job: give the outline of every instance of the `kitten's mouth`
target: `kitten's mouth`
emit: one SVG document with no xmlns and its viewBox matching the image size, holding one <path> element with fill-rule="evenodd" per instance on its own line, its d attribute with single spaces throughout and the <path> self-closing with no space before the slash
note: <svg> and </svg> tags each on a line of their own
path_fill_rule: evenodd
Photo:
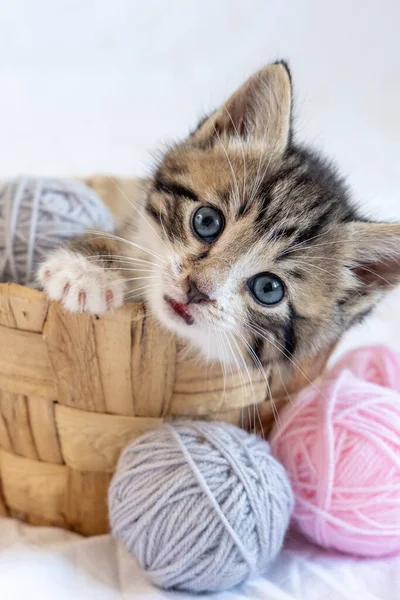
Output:
<svg viewBox="0 0 400 600">
<path fill-rule="evenodd" d="M 187 325 L 193 325 L 194 321 L 193 317 L 189 313 L 187 309 L 188 305 L 178 302 L 166 295 L 165 294 L 164 300 L 170 307 L 174 312 L 177 315 L 184 320 Z"/>
</svg>

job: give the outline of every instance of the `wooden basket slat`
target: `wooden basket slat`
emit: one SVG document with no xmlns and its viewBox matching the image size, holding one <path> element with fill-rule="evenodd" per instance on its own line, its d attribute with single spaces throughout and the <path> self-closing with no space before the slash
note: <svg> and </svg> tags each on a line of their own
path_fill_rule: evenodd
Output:
<svg viewBox="0 0 400 600">
<path fill-rule="evenodd" d="M 209 415 L 202 415 L 202 419 L 206 420 L 221 421 L 229 423 L 243 428 L 243 420 L 242 407 L 238 408 L 231 408 L 227 410 L 221 409 Z"/>
<path fill-rule="evenodd" d="M 256 406 L 252 406 L 243 412 L 243 422 L 241 426 L 250 430 L 255 431 L 263 437 L 267 439 L 273 426 L 279 417 L 279 413 L 284 406 L 288 401 L 288 397 L 281 397 L 279 398 L 274 398 L 273 401 L 266 401 L 261 403 Z"/>
<path fill-rule="evenodd" d="M 171 404 L 171 414 L 176 417 L 188 418 L 193 417 L 208 417 L 212 419 L 216 419 L 221 411 L 225 410 L 226 412 L 237 409 L 243 409 L 252 404 L 252 397 L 259 397 L 259 404 L 263 401 L 262 394 L 265 398 L 265 389 L 261 386 L 254 386 L 255 394 L 245 386 L 244 388 L 238 387 L 230 388 L 228 384 L 225 393 L 222 388 L 213 392 L 206 392 L 202 395 L 200 392 L 192 393 L 174 393 Z"/>
<path fill-rule="evenodd" d="M 15 511 L 11 516 L 27 523 L 27 524 L 44 527 L 57 527 L 66 528 L 67 525 L 65 517 L 51 518 L 45 516 L 40 514 L 30 513 L 23 513 Z"/>
<path fill-rule="evenodd" d="M 2 489 L 1 477 L 0 479 L 0 516 L 8 516 L 8 511 L 5 502 Z"/>
<path fill-rule="evenodd" d="M 63 404 L 86 410 L 105 412 L 106 407 L 103 392 L 99 365 L 97 357 L 96 341 L 93 323 L 95 317 L 85 314 L 70 313 L 63 309 L 59 303 L 51 303 L 43 332 L 43 337 L 47 345 L 49 358 L 56 383 L 57 391 L 57 400 Z"/>
<path fill-rule="evenodd" d="M 65 504 L 67 492 L 67 467 L 60 465 L 56 465 L 19 457 L 1 450 L 0 455 L 0 463 L 4 498 L 7 506 L 14 510 L 24 513 L 40 515 L 65 526 Z"/>
<path fill-rule="evenodd" d="M 3 449 L 9 452 L 13 452 L 13 448 L 12 441 L 8 428 L 7 422 L 0 409 L 0 449 Z M 3 396 L 4 392 L 0 389 L 0 403 Z"/>
<path fill-rule="evenodd" d="M 36 448 L 30 424 L 29 411 L 27 399 L 28 397 L 3 391 L 0 394 L 0 411 L 3 422 L 7 430 L 13 453 L 34 460 L 38 460 L 39 456 Z"/>
<path fill-rule="evenodd" d="M 41 334 L 33 332 L 14 329 L 0 325 L 0 389 L 19 394 L 42 396 L 48 398 L 56 398 L 52 372 L 46 347 Z"/>
<path fill-rule="evenodd" d="M 57 426 L 64 461 L 69 467 L 76 470 L 94 472 L 112 472 L 115 468 L 117 461 L 122 450 L 128 443 L 161 423 L 163 419 L 119 416 L 89 412 L 60 405 L 57 405 L 55 410 Z"/>
<path fill-rule="evenodd" d="M 68 468 L 68 477 L 67 518 L 70 528 L 83 535 L 95 535 L 102 534 L 108 531 L 109 527 L 107 506 L 108 488 L 112 477 L 112 473 L 99 473 L 95 472 L 91 473 L 76 471 Z"/>
<path fill-rule="evenodd" d="M 266 395 L 265 382 L 261 375 L 255 372 L 251 384 L 244 374 L 225 372 L 221 365 L 217 363 L 205 365 L 194 358 L 183 363 L 178 363 L 176 367 L 176 376 L 170 410 L 172 415 L 187 416 L 214 415 L 223 410 L 242 408 L 248 404 L 263 402 Z"/>
<path fill-rule="evenodd" d="M 42 461 L 57 464 L 63 463 L 56 425 L 55 418 L 55 403 L 51 400 L 45 398 L 29 396 L 27 400 L 29 415 L 30 426 L 38 457 Z"/>
<path fill-rule="evenodd" d="M 266 385 L 261 375 L 253 372 L 251 384 L 246 374 L 224 373 L 220 365 L 206 365 L 190 357 L 173 335 L 161 328 L 141 304 L 130 304 L 117 311 L 96 317 L 66 313 L 58 303 L 50 303 L 41 292 L 12 284 L 0 284 L 0 514 L 8 514 L 35 524 L 63 526 L 90 536 L 108 531 L 107 508 L 107 489 L 120 452 L 129 441 L 165 420 L 196 417 L 227 421 L 243 427 L 256 427 L 262 416 L 265 434 L 268 421 L 273 421 L 272 404 L 266 400 Z M 85 181 L 97 191 L 110 208 L 122 215 L 132 211 L 131 202 L 141 194 L 142 181 L 96 177 Z M 285 389 L 296 392 L 310 379 L 315 379 L 328 356 L 330 351 L 324 357 L 311 357 L 293 377 L 286 373 L 276 373 L 270 380 L 273 396 L 282 404 L 287 401 Z M 33 458 L 18 457 L 17 452 Z"/>
<path fill-rule="evenodd" d="M 132 351 L 131 355 L 132 373 L 132 385 L 135 416 L 158 418 L 168 413 L 170 405 L 175 376 L 176 350 L 176 342 L 172 334 L 159 326 L 154 319 L 145 314 L 144 305 L 138 304 L 136 314 L 132 321 Z"/>
<path fill-rule="evenodd" d="M 37 290 L 20 286 L 13 283 L 9 283 L 0 285 L 0 325 L 27 331 L 38 332 L 42 332 L 48 308 L 49 303 L 45 296 Z"/>
<path fill-rule="evenodd" d="M 128 305 L 116 312 L 108 313 L 93 321 L 97 352 L 97 356 L 105 402 L 106 413 L 133 416 L 134 410 L 132 395 L 131 350 L 131 323 L 136 314 L 136 306 Z"/>
</svg>

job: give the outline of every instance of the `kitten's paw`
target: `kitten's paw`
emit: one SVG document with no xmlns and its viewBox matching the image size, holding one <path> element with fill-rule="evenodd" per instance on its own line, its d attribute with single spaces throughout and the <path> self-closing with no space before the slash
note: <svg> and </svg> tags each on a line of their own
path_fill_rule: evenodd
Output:
<svg viewBox="0 0 400 600">
<path fill-rule="evenodd" d="M 40 267 L 38 273 L 38 279 L 50 299 L 60 301 L 69 310 L 74 312 L 81 311 L 97 314 L 122 306 L 124 298 L 125 283 L 118 271 L 106 269 L 93 260 L 73 251 L 61 248 L 55 251 Z"/>
</svg>

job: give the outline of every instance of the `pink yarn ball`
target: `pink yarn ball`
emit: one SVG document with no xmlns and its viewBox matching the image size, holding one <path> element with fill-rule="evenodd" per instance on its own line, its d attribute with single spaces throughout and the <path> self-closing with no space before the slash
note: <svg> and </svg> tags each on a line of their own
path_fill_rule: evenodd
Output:
<svg viewBox="0 0 400 600">
<path fill-rule="evenodd" d="M 377 346 L 353 351 L 344 356 L 330 372 L 325 380 L 307 388 L 300 393 L 295 403 L 286 407 L 272 433 L 271 446 L 275 457 L 282 462 L 289 474 L 296 500 L 292 523 L 306 535 L 321 546 L 361 556 L 377 557 L 400 552 L 400 357 L 388 349 Z"/>
</svg>

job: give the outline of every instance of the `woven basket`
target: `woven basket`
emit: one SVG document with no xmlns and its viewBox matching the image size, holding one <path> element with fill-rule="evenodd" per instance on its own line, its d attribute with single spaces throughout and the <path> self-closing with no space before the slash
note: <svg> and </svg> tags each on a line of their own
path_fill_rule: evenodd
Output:
<svg viewBox="0 0 400 600">
<path fill-rule="evenodd" d="M 186 355 L 177 340 L 147 315 L 142 304 L 129 304 L 112 314 L 97 316 L 67 313 L 58 303 L 50 303 L 41 292 L 12 284 L 1 284 L 0 289 L 0 514 L 14 516 L 34 524 L 53 525 L 71 529 L 86 535 L 100 534 L 108 530 L 106 499 L 107 489 L 120 452 L 127 443 L 164 420 L 179 417 L 221 419 L 240 425 L 248 425 L 256 402 L 265 428 L 271 420 L 272 406 L 266 399 L 265 382 L 256 371 L 251 384 L 239 373 L 224 374 L 219 364 L 205 366 L 197 359 Z M 96 178 L 88 181 L 114 210 L 121 207 L 124 193 L 132 198 L 136 185 L 133 180 L 113 182 L 106 178 Z M 326 361 L 321 359 L 310 367 L 303 365 L 305 375 L 314 377 Z M 284 382 L 290 393 L 304 385 L 304 378 Z M 277 397 L 282 396 L 272 377 L 271 386 Z M 286 400 L 279 397 L 278 405 Z"/>
</svg>

